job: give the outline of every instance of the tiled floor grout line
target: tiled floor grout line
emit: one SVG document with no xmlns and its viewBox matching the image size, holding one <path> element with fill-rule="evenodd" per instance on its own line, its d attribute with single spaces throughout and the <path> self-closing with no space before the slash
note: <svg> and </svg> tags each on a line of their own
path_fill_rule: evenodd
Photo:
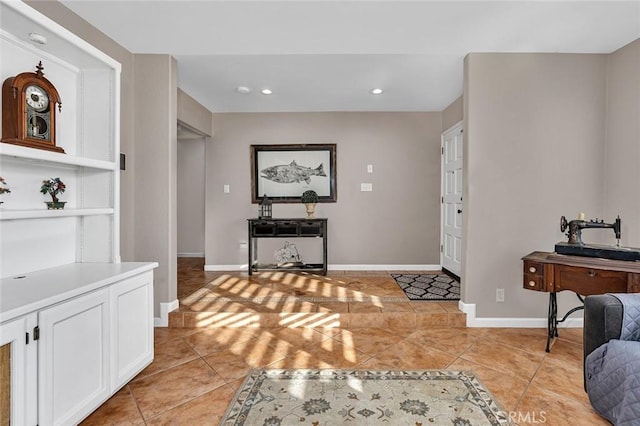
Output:
<svg viewBox="0 0 640 426">
<path fill-rule="evenodd" d="M 129 395 L 134 402 L 141 419 L 142 419 L 145 426 L 147 423 L 145 418 L 139 405 L 138 401 L 135 397 L 132 390 L 129 385 L 128 383 L 126 386 Z"/>
<path fill-rule="evenodd" d="M 571 396 L 563 395 L 559 395 L 558 393 L 551 389 L 544 388 L 544 386 L 541 386 L 548 392 L 557 395 L 562 398 L 572 399 L 574 401 L 584 404 L 584 401 L 581 401 L 576 399 Z M 540 362 L 540 369 L 542 366 L 549 356 L 549 354 L 545 354 L 543 361 Z M 528 385 L 527 388 L 528 390 L 529 385 L 533 382 L 537 374 L 537 370 L 535 375 L 533 376 L 531 381 Z M 554 359 L 552 358 L 548 358 L 552 360 Z M 574 345 L 575 343 L 570 342 Z M 585 396 L 587 395 L 585 391 Z"/>
<path fill-rule="evenodd" d="M 200 355 L 194 348 L 194 351 L 198 356 L 205 364 L 209 368 L 216 374 L 222 378 L 223 384 L 193 397 L 167 409 L 147 419 L 143 414 L 138 404 L 137 400 L 131 391 L 132 396 L 140 412 L 142 418 L 146 425 L 152 420 L 157 417 L 161 416 L 165 413 L 171 410 L 182 406 L 189 403 L 198 398 L 221 387 L 226 386 L 231 386 L 229 382 L 223 377 L 206 361 L 202 355 Z M 164 370 L 159 371 L 155 374 L 168 371 L 175 368 L 197 359 L 199 358 L 194 358 L 168 368 Z M 188 345 L 193 349 L 188 343 L 184 337 L 180 337 L 176 339 L 184 340 L 184 343 Z M 145 377 L 150 377 L 154 374 Z"/>
<path fill-rule="evenodd" d="M 536 370 L 530 379 L 529 379 L 516 404 L 515 403 L 514 412 L 515 410 L 516 412 L 529 388 L 533 382 L 541 368 L 548 354 L 545 354 L 542 359 L 539 363 L 536 369 Z"/>
</svg>

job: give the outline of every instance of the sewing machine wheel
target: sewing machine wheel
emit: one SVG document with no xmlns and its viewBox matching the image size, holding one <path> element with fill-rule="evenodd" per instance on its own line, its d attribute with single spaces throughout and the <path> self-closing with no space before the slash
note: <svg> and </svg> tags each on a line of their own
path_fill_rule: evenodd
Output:
<svg viewBox="0 0 640 426">
<path fill-rule="evenodd" d="M 560 225 L 561 232 L 563 232 L 567 229 L 568 225 L 568 223 L 565 216 L 561 216 Z"/>
</svg>

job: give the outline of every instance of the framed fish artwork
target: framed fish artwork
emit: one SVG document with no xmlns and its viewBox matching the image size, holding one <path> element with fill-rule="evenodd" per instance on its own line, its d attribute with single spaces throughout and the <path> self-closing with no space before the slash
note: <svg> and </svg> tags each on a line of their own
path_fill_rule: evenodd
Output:
<svg viewBox="0 0 640 426">
<path fill-rule="evenodd" d="M 303 192 L 313 189 L 318 195 L 318 202 L 336 202 L 337 198 L 336 165 L 336 144 L 289 144 L 285 145 L 251 145 L 251 192 L 252 203 L 259 203 L 264 194 L 275 203 L 299 203 Z"/>
</svg>

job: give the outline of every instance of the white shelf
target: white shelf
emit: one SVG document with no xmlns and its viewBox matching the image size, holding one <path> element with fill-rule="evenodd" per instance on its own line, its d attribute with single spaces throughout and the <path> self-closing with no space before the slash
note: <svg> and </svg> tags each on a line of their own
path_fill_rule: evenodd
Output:
<svg viewBox="0 0 640 426">
<path fill-rule="evenodd" d="M 113 208 L 94 208 L 92 209 L 72 209 L 50 210 L 46 209 L 30 210 L 0 210 L 0 220 L 31 219 L 46 218 L 71 217 L 101 215 L 107 215 L 115 213 Z"/>
<path fill-rule="evenodd" d="M 14 145 L 5 143 L 0 143 L 0 155 L 7 157 L 12 157 L 18 159 L 39 162 L 44 162 L 55 165 L 77 167 L 86 167 L 111 171 L 120 169 L 116 162 L 99 160 L 89 158 L 72 156 L 66 154 Z"/>
</svg>

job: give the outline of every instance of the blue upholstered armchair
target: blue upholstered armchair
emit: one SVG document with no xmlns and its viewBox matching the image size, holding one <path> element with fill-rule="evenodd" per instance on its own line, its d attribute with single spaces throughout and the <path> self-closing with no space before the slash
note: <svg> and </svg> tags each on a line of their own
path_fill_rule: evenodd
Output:
<svg viewBox="0 0 640 426">
<path fill-rule="evenodd" d="M 616 425 L 640 425 L 640 294 L 624 294 L 622 295 L 593 295 L 585 298 L 584 333 L 583 345 L 584 349 L 584 373 L 585 387 L 592 405 L 598 413 Z"/>
</svg>

